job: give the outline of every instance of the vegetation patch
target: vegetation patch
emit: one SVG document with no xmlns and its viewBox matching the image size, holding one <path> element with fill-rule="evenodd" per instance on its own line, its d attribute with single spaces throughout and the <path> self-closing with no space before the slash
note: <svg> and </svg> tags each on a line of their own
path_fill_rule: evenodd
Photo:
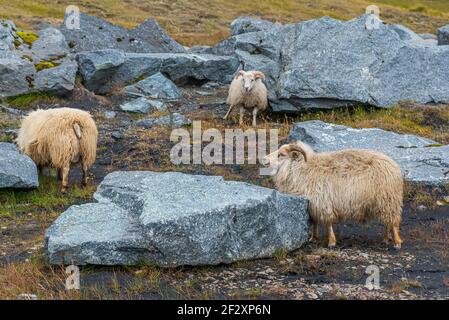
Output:
<svg viewBox="0 0 449 320">
<path fill-rule="evenodd" d="M 24 43 L 29 44 L 27 45 L 32 46 L 33 42 L 37 40 L 39 37 L 38 35 L 32 32 L 18 31 L 15 33 L 22 39 Z"/>
<path fill-rule="evenodd" d="M 43 102 L 50 102 L 55 99 L 57 98 L 48 94 L 47 94 L 36 92 L 32 92 L 34 93 L 29 93 L 13 97 L 7 98 L 7 103 L 12 107 L 20 109 L 29 109 L 37 105 L 38 103 Z"/>
<path fill-rule="evenodd" d="M 61 64 L 54 62 L 46 61 L 42 61 L 36 64 L 35 63 L 35 68 L 37 72 L 41 71 L 41 70 L 53 68 L 58 66 Z"/>
</svg>

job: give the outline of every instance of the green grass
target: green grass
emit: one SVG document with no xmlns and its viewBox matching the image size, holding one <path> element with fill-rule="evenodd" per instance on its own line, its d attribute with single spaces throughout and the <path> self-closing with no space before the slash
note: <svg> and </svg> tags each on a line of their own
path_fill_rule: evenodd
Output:
<svg viewBox="0 0 449 320">
<path fill-rule="evenodd" d="M 0 218 L 6 218 L 15 219 L 20 218 L 31 212 L 48 211 L 58 211 L 62 208 L 78 202 L 84 202 L 90 200 L 95 189 L 95 185 L 84 188 L 76 184 L 72 184 L 69 191 L 65 194 L 61 192 L 61 184 L 54 175 L 49 177 L 41 175 L 39 178 L 39 188 L 32 190 L 0 190 Z"/>
<path fill-rule="evenodd" d="M 36 92 L 32 92 L 34 93 L 29 93 L 13 97 L 7 98 L 7 102 L 10 107 L 26 110 L 30 109 L 38 104 L 38 103 L 43 102 L 49 102 L 53 100 L 58 99 L 57 98 L 48 94 Z"/>
</svg>

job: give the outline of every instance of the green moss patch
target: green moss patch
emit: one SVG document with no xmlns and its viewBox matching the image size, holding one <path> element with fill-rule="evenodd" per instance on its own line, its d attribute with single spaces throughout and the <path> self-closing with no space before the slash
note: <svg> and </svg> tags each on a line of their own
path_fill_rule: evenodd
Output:
<svg viewBox="0 0 449 320">
<path fill-rule="evenodd" d="M 12 107 L 20 109 L 28 109 L 37 103 L 44 101 L 50 101 L 53 97 L 47 94 L 35 92 L 36 93 L 29 93 L 13 97 L 7 98 L 7 103 Z"/>
<path fill-rule="evenodd" d="M 53 68 L 58 66 L 61 64 L 57 63 L 48 61 L 42 61 L 36 64 L 35 63 L 35 68 L 37 72 L 41 71 L 41 70 Z"/>
<path fill-rule="evenodd" d="M 17 31 L 16 34 L 22 39 L 24 43 L 29 44 L 27 45 L 32 46 L 32 43 L 38 39 L 39 37 L 38 35 L 32 32 Z"/>
</svg>

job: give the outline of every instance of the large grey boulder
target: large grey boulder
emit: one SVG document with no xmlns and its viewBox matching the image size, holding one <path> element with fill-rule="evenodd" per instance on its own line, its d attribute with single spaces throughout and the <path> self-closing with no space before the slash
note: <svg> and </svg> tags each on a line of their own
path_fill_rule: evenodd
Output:
<svg viewBox="0 0 449 320">
<path fill-rule="evenodd" d="M 78 66 L 76 62 L 67 58 L 62 64 L 53 68 L 45 69 L 41 71 L 36 74 L 34 83 L 37 90 L 41 92 L 49 93 L 54 95 L 63 96 L 68 94 L 74 89 L 76 77 Z"/>
<path fill-rule="evenodd" d="M 307 209 L 307 200 L 302 197 L 285 194 L 269 189 L 241 182 L 224 181 L 222 177 L 214 176 L 197 176 L 180 173 L 132 172 L 115 172 L 108 175 L 100 185 L 94 196 L 97 203 L 71 207 L 58 218 L 46 232 L 46 252 L 51 264 L 65 264 L 130 265 L 143 262 L 165 267 L 184 265 L 213 265 L 247 259 L 269 257 L 279 250 L 293 250 L 299 248 L 308 239 L 310 232 L 310 224 Z"/>
<path fill-rule="evenodd" d="M 155 111 L 164 111 L 168 110 L 166 105 L 163 101 L 148 99 L 145 97 L 141 97 L 125 103 L 121 105 L 120 104 L 120 109 L 127 112 L 142 113 L 147 113 Z"/>
<path fill-rule="evenodd" d="M 59 27 L 60 31 L 64 34 L 68 44 L 72 52 L 94 51 L 105 49 L 119 49 L 128 52 L 143 52 L 147 53 L 166 52 L 185 52 L 184 47 L 169 37 L 154 19 L 149 19 L 134 29 L 128 29 L 114 25 L 106 21 L 99 18 L 80 13 L 80 29 L 67 29 L 65 22 Z"/>
<path fill-rule="evenodd" d="M 20 154 L 17 148 L 14 144 L 0 142 L 0 188 L 35 188 L 39 186 L 37 168 L 35 164 L 28 156 Z"/>
<path fill-rule="evenodd" d="M 12 50 L 15 48 L 14 41 L 15 39 L 14 34 L 15 26 L 13 22 L 8 20 L 4 20 L 0 19 L 0 52 L 3 51 L 7 51 Z"/>
<path fill-rule="evenodd" d="M 0 55 L 0 98 L 15 96 L 33 91 L 33 83 L 35 72 L 35 66 L 29 61 L 21 57 L 12 51 L 7 54 Z"/>
<path fill-rule="evenodd" d="M 78 54 L 80 66 L 80 73 L 84 78 L 86 73 L 84 70 L 87 66 L 87 77 L 92 72 L 88 70 L 95 69 L 89 66 L 97 60 L 101 61 L 104 60 L 115 62 L 110 65 L 103 65 L 101 71 L 106 74 L 97 81 L 89 81 L 89 79 L 84 79 L 87 84 L 87 88 L 101 94 L 109 93 L 113 88 L 131 84 L 135 81 L 155 74 L 161 72 L 169 77 L 172 81 L 187 82 L 191 80 L 208 81 L 218 81 L 222 83 L 227 83 L 231 81 L 234 74 L 239 66 L 239 62 L 235 57 L 227 56 L 219 56 L 207 54 L 167 53 L 126 53 L 116 50 L 102 50 L 98 51 Z"/>
<path fill-rule="evenodd" d="M 63 34 L 57 29 L 52 27 L 48 27 L 43 29 L 38 32 L 39 38 L 33 42 L 32 48 L 32 52 L 41 60 L 47 61 L 51 61 L 60 60 L 69 54 L 70 51 L 65 38 Z"/>
<path fill-rule="evenodd" d="M 449 45 L 449 24 L 438 29 L 437 32 L 438 45 Z"/>
<path fill-rule="evenodd" d="M 449 174 L 444 175 L 449 171 L 449 145 L 441 146 L 436 142 L 432 140 L 414 135 L 400 134 L 375 128 L 359 129 L 355 129 L 345 126 L 327 123 L 320 121 L 315 120 L 298 123 L 295 123 L 289 135 L 289 141 L 294 141 L 299 140 L 309 144 L 317 152 L 333 151 L 350 148 L 375 150 L 384 153 L 389 156 L 398 163 L 402 170 L 406 180 L 413 182 L 421 183 L 432 186 L 445 184 L 449 182 Z"/>
<path fill-rule="evenodd" d="M 269 21 L 250 17 L 246 16 L 241 17 L 237 18 L 231 23 L 231 35 L 233 36 L 245 33 L 262 31 L 270 29 L 273 25 L 273 23 Z"/>
<path fill-rule="evenodd" d="M 380 24 L 378 29 L 370 30 L 366 28 L 367 15 L 348 21 L 341 21 L 326 17 L 296 24 L 284 25 L 275 24 L 269 29 L 235 35 L 207 51 L 209 53 L 237 56 L 245 70 L 257 68 L 267 73 L 267 83 L 271 102 L 275 102 L 279 111 L 283 111 L 282 106 L 287 106 L 287 111 L 292 111 L 291 105 L 298 110 L 307 108 L 338 107 L 347 103 L 372 105 L 380 107 L 388 107 L 402 100 L 413 100 L 420 103 L 449 103 L 449 47 L 433 45 L 424 41 L 412 31 L 402 26 Z"/>
<path fill-rule="evenodd" d="M 132 97 L 147 97 L 155 99 L 173 100 L 177 100 L 181 98 L 181 92 L 174 83 L 159 72 L 160 73 L 155 74 L 132 85 L 125 87 L 125 95 Z"/>
<path fill-rule="evenodd" d="M 119 67 L 124 63 L 124 54 L 122 50 L 109 49 L 107 50 L 102 50 L 87 52 L 83 52 L 76 55 L 76 59 L 78 63 L 79 71 L 82 77 L 84 86 L 88 89 L 97 93 L 106 93 L 101 90 L 105 84 L 108 84 L 111 78 Z"/>
</svg>

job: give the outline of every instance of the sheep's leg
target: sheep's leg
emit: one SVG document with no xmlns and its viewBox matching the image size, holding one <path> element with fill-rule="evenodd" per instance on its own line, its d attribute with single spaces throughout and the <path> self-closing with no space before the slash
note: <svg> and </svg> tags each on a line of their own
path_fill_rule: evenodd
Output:
<svg viewBox="0 0 449 320">
<path fill-rule="evenodd" d="M 243 125 L 244 112 L 245 112 L 244 108 L 242 107 L 240 107 L 240 116 L 239 125 Z"/>
<path fill-rule="evenodd" d="M 86 186 L 88 183 L 88 166 L 84 164 L 82 164 L 83 175 L 83 179 L 82 182 L 83 186 Z"/>
<path fill-rule="evenodd" d="M 231 105 L 228 111 L 224 117 L 224 118 L 222 119 L 227 120 L 228 117 L 235 106 L 233 105 Z"/>
<path fill-rule="evenodd" d="M 311 237 L 309 241 L 317 241 L 318 239 L 318 224 L 314 222 L 312 224 L 312 233 Z"/>
<path fill-rule="evenodd" d="M 401 247 L 402 241 L 399 234 L 399 225 L 394 225 L 393 228 L 393 234 L 394 248 L 396 249 L 400 249 Z"/>
<path fill-rule="evenodd" d="M 65 166 L 61 169 L 62 173 L 62 192 L 66 192 L 68 187 L 68 183 L 69 177 L 70 166 Z"/>
<path fill-rule="evenodd" d="M 386 226 L 386 232 L 384 240 L 384 241 L 387 245 L 391 239 L 391 226 L 392 225 L 388 224 Z"/>
<path fill-rule="evenodd" d="M 332 224 L 328 224 L 327 228 L 328 234 L 328 247 L 330 247 L 331 248 L 336 246 L 336 238 L 333 229 Z"/>
<path fill-rule="evenodd" d="M 57 168 L 56 171 L 57 169 L 57 180 L 62 181 L 62 172 L 61 168 Z"/>
<path fill-rule="evenodd" d="M 258 108 L 256 106 L 253 110 L 253 120 L 252 124 L 254 128 L 255 127 L 257 126 L 256 120 L 258 112 Z"/>
</svg>

